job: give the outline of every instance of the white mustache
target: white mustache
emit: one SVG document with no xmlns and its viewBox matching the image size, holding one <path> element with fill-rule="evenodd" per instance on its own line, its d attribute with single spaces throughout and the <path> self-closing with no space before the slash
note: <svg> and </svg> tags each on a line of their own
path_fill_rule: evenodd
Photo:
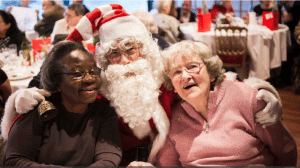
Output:
<svg viewBox="0 0 300 168">
<path fill-rule="evenodd" d="M 106 71 L 105 70 L 106 77 L 108 81 L 113 81 L 118 80 L 125 77 L 135 76 L 142 75 L 146 72 L 150 70 L 151 72 L 151 67 L 147 60 L 141 58 L 129 64 L 123 65 L 118 64 L 116 65 L 109 65 Z"/>
</svg>

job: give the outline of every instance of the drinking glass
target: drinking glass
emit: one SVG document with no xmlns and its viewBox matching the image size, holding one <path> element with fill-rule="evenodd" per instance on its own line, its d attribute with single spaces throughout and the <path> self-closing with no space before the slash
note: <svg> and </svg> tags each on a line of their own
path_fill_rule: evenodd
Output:
<svg viewBox="0 0 300 168">
<path fill-rule="evenodd" d="M 17 45 L 15 44 L 10 44 L 9 47 L 9 51 L 12 57 L 13 56 L 17 56 Z"/>
</svg>

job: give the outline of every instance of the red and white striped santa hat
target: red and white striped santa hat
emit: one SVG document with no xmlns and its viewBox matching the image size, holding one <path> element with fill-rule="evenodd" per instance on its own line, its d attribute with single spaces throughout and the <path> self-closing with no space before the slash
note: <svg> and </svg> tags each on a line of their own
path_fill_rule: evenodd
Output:
<svg viewBox="0 0 300 168">
<path fill-rule="evenodd" d="M 71 33 L 66 40 L 71 40 L 79 42 L 90 39 L 92 35 L 96 35 L 99 34 L 101 44 L 104 44 L 112 40 L 116 40 L 116 39 L 130 36 L 137 37 L 145 35 L 145 33 L 149 34 L 149 33 L 143 23 L 139 19 L 134 16 L 128 15 L 121 5 L 115 4 L 108 4 L 110 5 L 105 5 L 97 7 L 91 12 L 86 14 L 79 22 Z"/>
</svg>

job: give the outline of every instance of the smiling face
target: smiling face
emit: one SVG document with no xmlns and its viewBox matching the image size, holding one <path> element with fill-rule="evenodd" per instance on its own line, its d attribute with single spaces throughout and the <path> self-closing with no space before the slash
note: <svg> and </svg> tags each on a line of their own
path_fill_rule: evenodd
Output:
<svg viewBox="0 0 300 168">
<path fill-rule="evenodd" d="M 98 96 L 98 91 L 100 87 L 101 80 L 99 76 L 93 76 L 89 73 L 85 73 L 85 76 L 81 79 L 74 79 L 74 75 L 68 74 L 62 74 L 62 79 L 59 85 L 59 89 L 61 93 L 63 103 L 66 107 L 66 104 L 71 105 L 87 105 L 95 101 L 97 94 Z M 73 50 L 69 55 L 61 59 L 59 64 L 63 66 L 62 72 L 70 72 L 74 73 L 81 72 L 89 72 L 94 71 L 97 67 L 95 62 L 92 57 L 83 52 L 79 50 Z"/>
<path fill-rule="evenodd" d="M 183 4 L 182 5 L 182 11 L 184 15 L 186 15 L 190 12 L 191 8 L 191 1 L 189 0 L 184 0 Z"/>
<path fill-rule="evenodd" d="M 45 12 L 46 11 L 52 7 L 53 5 L 49 2 L 46 0 L 42 0 L 42 8 Z"/>
<path fill-rule="evenodd" d="M 173 65 L 171 66 L 169 75 L 172 81 L 175 90 L 183 100 L 185 100 L 190 103 L 190 102 L 194 101 L 202 96 L 208 96 L 208 94 L 210 90 L 210 84 L 214 79 L 215 78 L 211 78 L 208 72 L 206 67 L 201 59 L 196 57 L 176 56 L 173 60 Z M 200 69 L 196 72 L 187 72 L 188 67 L 192 62 L 196 63 L 200 63 Z M 173 78 L 171 74 L 175 71 L 173 70 L 177 70 L 181 71 L 181 75 L 176 78 Z"/>
</svg>

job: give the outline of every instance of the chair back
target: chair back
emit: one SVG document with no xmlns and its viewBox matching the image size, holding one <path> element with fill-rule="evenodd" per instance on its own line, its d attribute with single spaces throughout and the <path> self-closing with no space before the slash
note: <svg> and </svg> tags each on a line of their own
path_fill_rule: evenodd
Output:
<svg viewBox="0 0 300 168">
<path fill-rule="evenodd" d="M 245 70 L 246 72 L 246 66 L 248 51 L 247 46 L 248 36 L 248 32 L 247 28 L 243 27 L 229 26 L 225 26 L 223 27 L 216 27 L 215 30 L 215 38 L 216 54 L 220 57 L 223 62 L 223 66 L 224 68 L 231 67 L 242 67 L 242 68 L 244 72 L 243 72 L 247 77 Z"/>
</svg>

